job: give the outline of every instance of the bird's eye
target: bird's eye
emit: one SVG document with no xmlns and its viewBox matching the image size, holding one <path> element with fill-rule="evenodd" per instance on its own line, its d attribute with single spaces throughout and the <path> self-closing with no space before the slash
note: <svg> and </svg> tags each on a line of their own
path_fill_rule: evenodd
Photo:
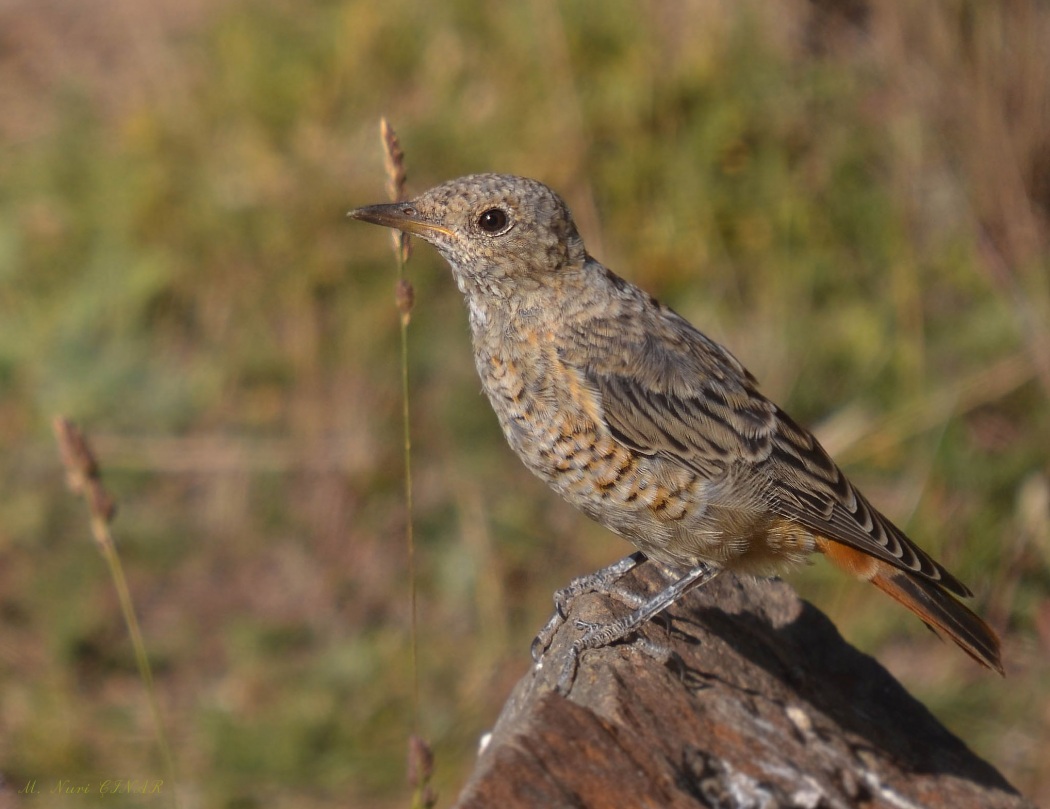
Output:
<svg viewBox="0 0 1050 809">
<path fill-rule="evenodd" d="M 492 208 L 483 212 L 478 219 L 478 226 L 484 231 L 491 234 L 498 233 L 506 227 L 508 222 L 508 218 L 506 212 L 498 208 Z"/>
</svg>

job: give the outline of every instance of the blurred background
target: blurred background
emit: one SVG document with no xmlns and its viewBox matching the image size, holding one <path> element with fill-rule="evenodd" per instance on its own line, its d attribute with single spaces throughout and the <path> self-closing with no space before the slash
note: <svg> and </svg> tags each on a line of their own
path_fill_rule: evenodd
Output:
<svg viewBox="0 0 1050 809">
<path fill-rule="evenodd" d="M 149 712 L 108 572 L 92 541 L 85 506 L 67 492 L 49 424 L 58 412 L 78 421 L 92 439 L 120 511 L 114 527 L 150 652 L 187 807 L 407 806 L 404 761 L 412 705 L 395 270 L 388 234 L 344 219 L 347 208 L 386 199 L 378 120 L 386 114 L 403 138 L 411 193 L 471 171 L 507 171 L 543 179 L 567 198 L 591 252 L 729 346 L 782 405 L 817 433 L 874 502 L 975 590 L 974 608 L 1003 633 L 1008 680 L 990 675 L 876 591 L 817 564 L 790 579 L 854 644 L 875 655 L 947 725 L 1033 799 L 1050 804 L 1050 78 L 1050 6 L 1041 2 L 754 0 L 474 3 L 254 0 L 5 0 L 0 11 L 0 764 L 8 802 L 29 781 L 162 778 Z M 629 546 L 565 506 L 512 457 L 478 388 L 461 300 L 436 252 L 419 244 L 407 268 L 418 298 L 409 334 L 419 600 L 420 732 L 433 743 L 441 803 L 453 799 L 513 683 L 527 670 L 529 641 L 550 612 L 552 590 L 628 552 Z M 50 796 L 47 806 L 164 805 L 167 798 Z"/>
</svg>

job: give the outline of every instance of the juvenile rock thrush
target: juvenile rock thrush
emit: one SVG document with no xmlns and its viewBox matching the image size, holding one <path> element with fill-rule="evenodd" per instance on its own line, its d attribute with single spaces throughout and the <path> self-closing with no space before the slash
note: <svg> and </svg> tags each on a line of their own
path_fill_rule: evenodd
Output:
<svg viewBox="0 0 1050 809">
<path fill-rule="evenodd" d="M 969 589 L 918 547 L 858 492 L 813 436 L 757 390 L 756 380 L 731 354 L 670 309 L 604 267 L 587 252 L 564 202 L 537 180 L 482 173 L 442 184 L 407 202 L 369 206 L 352 211 L 351 217 L 415 234 L 434 245 L 447 261 L 468 305 L 477 371 L 509 444 L 527 467 L 567 500 L 641 551 L 596 576 L 600 585 L 649 557 L 681 573 L 672 585 L 619 623 L 588 628 L 573 648 L 575 654 L 623 637 L 686 591 L 724 570 L 760 575 L 777 574 L 819 551 L 841 568 L 876 585 L 984 665 L 1003 673 L 996 633 L 953 596 L 971 596 Z M 549 643 L 557 614 L 539 642 Z"/>
</svg>

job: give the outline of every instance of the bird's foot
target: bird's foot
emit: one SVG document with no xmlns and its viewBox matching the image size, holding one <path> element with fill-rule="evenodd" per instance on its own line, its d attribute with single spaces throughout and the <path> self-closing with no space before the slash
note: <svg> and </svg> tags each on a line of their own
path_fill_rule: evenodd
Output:
<svg viewBox="0 0 1050 809">
<path fill-rule="evenodd" d="M 552 641 L 554 636 L 567 617 L 573 600 L 580 595 L 596 592 L 606 592 L 627 573 L 646 559 L 645 555 L 639 551 L 593 573 L 575 578 L 564 588 L 557 591 L 554 595 L 555 611 L 549 620 L 540 630 L 532 642 L 530 651 L 534 662 L 539 663 Z"/>
<path fill-rule="evenodd" d="M 575 679 L 581 654 L 586 651 L 601 648 L 626 639 L 644 623 L 668 607 L 688 591 L 709 581 L 720 573 L 721 569 L 700 562 L 697 566 L 639 607 L 625 616 L 607 623 L 594 623 L 578 620 L 574 624 L 585 633 L 575 640 L 569 649 L 556 685 L 556 691 L 564 696 L 569 692 Z M 668 659 L 672 653 L 668 648 L 654 655 L 659 659 Z M 660 647 L 650 641 L 642 645 L 642 650 L 648 652 Z"/>
</svg>

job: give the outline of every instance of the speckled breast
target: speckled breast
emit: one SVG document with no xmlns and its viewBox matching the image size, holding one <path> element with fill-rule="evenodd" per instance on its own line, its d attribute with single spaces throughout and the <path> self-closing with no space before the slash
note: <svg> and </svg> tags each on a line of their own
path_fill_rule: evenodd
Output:
<svg viewBox="0 0 1050 809">
<path fill-rule="evenodd" d="M 615 440 L 605 426 L 597 393 L 588 385 L 580 372 L 563 364 L 552 344 L 529 340 L 530 356 L 513 358 L 504 353 L 477 352 L 478 372 L 510 446 L 530 469 L 572 504 L 651 555 L 676 564 L 688 564 L 704 554 L 690 542 L 677 542 L 674 554 L 667 548 L 672 539 L 695 533 L 703 519 L 703 482 L 692 471 L 632 451 Z"/>
</svg>

